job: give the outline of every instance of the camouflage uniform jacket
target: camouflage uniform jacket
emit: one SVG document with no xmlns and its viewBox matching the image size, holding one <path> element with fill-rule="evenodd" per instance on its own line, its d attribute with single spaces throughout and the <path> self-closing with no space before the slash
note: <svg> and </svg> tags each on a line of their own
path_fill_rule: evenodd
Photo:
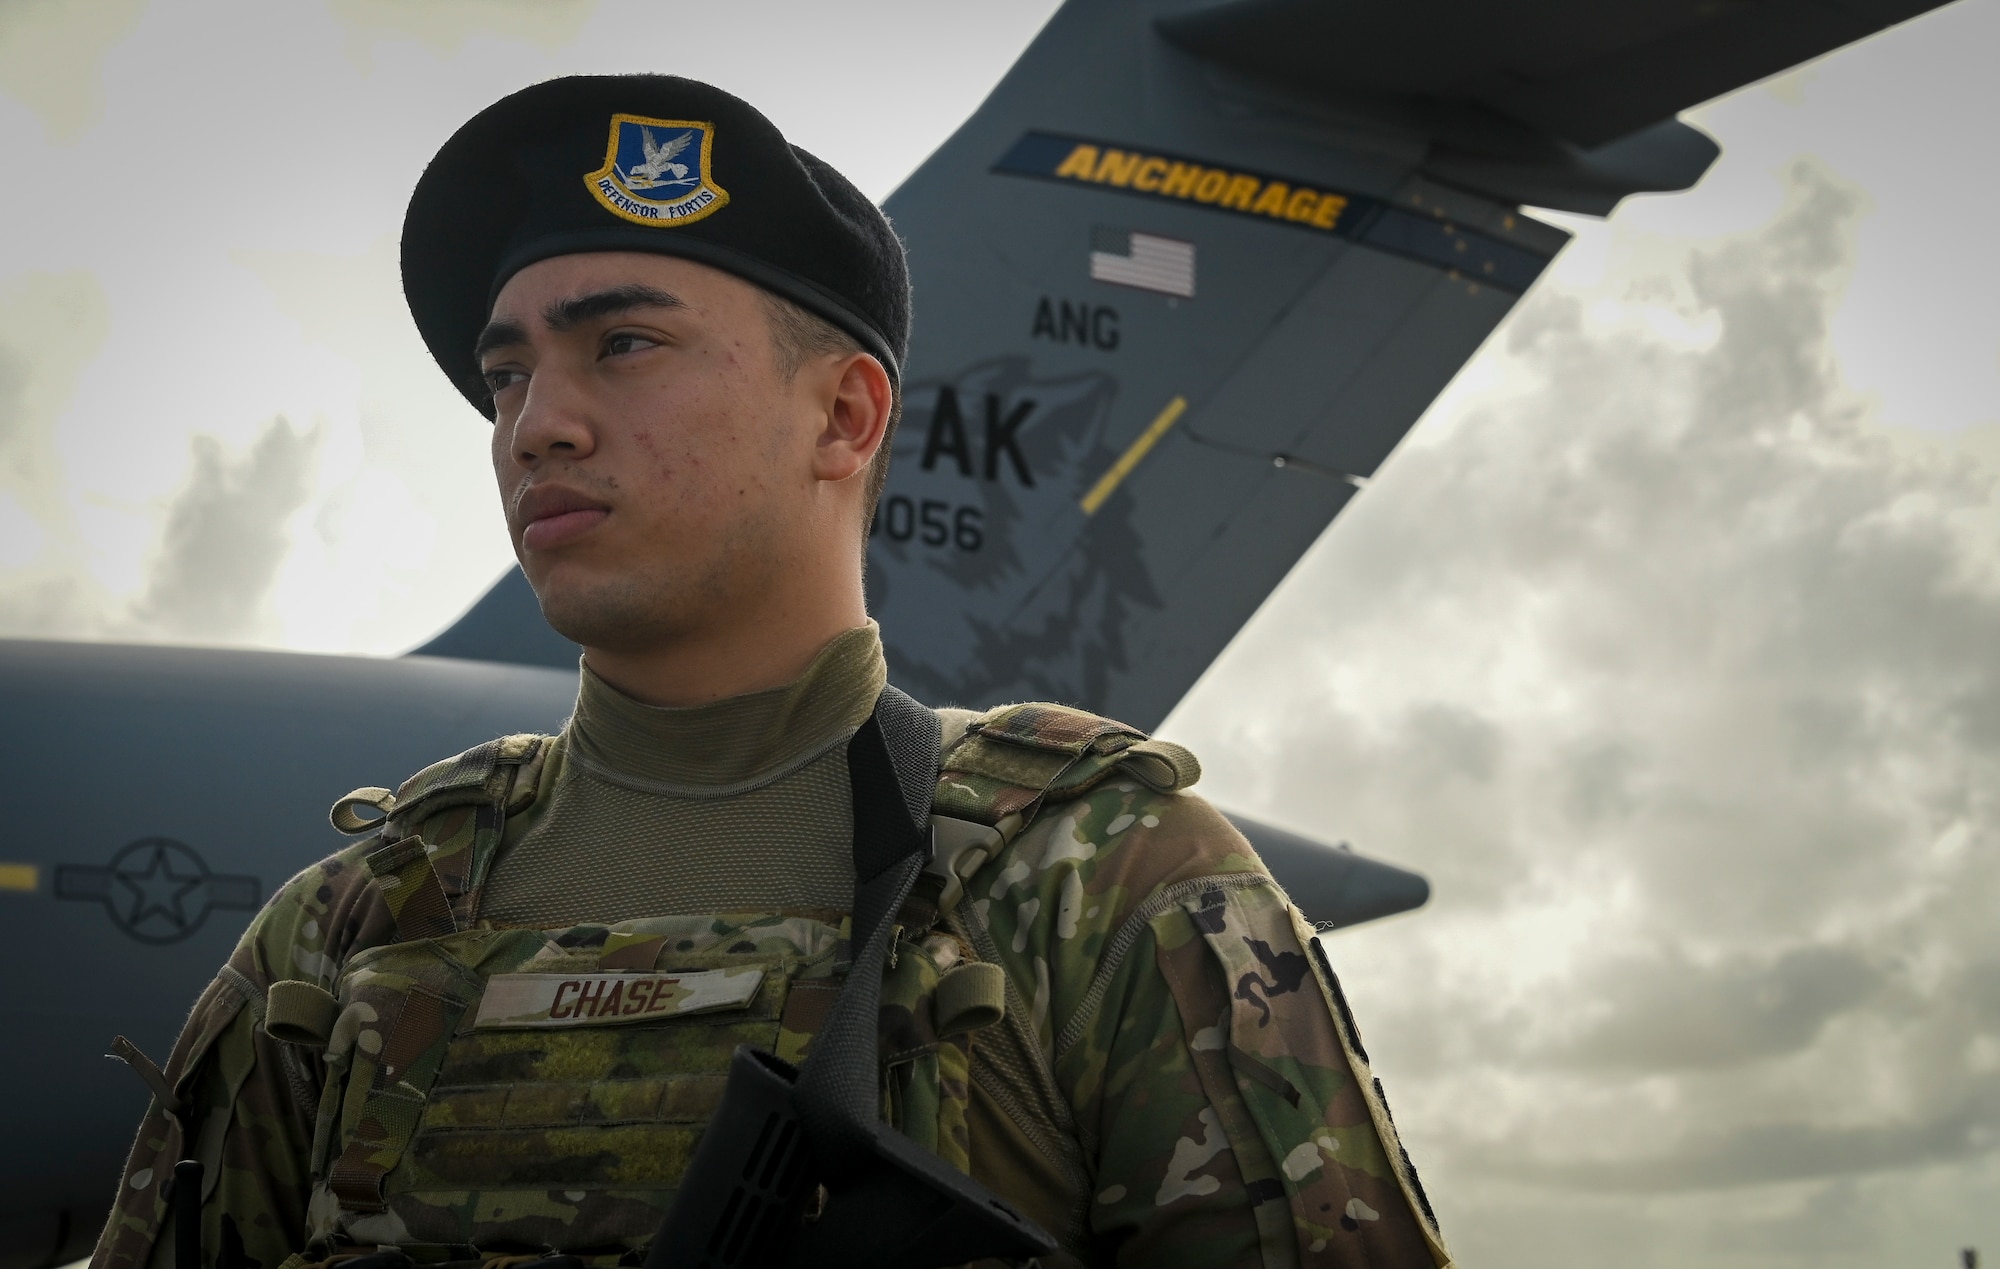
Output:
<svg viewBox="0 0 2000 1269">
<path fill-rule="evenodd" d="M 927 1144 L 1021 1207 L 1061 1241 L 1060 1264 L 1176 1266 L 1314 1266 L 1408 1269 L 1450 1265 L 1426 1199 L 1400 1146 L 1345 1002 L 1318 942 L 1238 833 L 1206 802 L 1181 790 L 1199 774 L 1191 754 L 1115 723 L 1061 707 L 1028 704 L 977 716 L 946 710 L 946 759 L 934 805 L 943 863 L 903 914 L 1004 973 L 1005 1017 L 957 1049 L 970 1065 L 944 1069 L 960 1110 Z M 436 904 L 437 893 L 380 882 L 383 842 L 419 822 L 446 904 L 471 917 L 505 818 L 534 800 L 547 737 L 499 741 L 425 771 L 377 803 L 392 812 L 383 832 L 302 872 L 271 900 L 196 1006 L 164 1072 L 177 1104 L 154 1102 L 141 1126 L 92 1269 L 130 1269 L 167 1263 L 167 1184 L 176 1158 L 206 1161 L 203 1247 L 267 1269 L 303 1264 L 314 1156 L 326 1070 L 313 1049 L 287 1042 L 304 983 L 332 989 L 349 957 L 406 938 L 413 904 Z M 897 1038 L 885 1009 L 884 1062 Z"/>
</svg>

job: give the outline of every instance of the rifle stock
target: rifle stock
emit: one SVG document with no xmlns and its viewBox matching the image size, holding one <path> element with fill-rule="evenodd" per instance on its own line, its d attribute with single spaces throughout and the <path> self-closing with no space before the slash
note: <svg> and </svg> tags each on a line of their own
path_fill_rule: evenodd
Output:
<svg viewBox="0 0 2000 1269">
<path fill-rule="evenodd" d="M 886 1124 L 875 1124 L 867 1157 L 836 1172 L 816 1156 L 792 1100 L 798 1071 L 770 1054 L 742 1045 L 733 1056 L 724 1096 L 699 1143 L 673 1207 L 652 1244 L 643 1269 L 933 1269 L 988 1258 L 1018 1261 L 1053 1252 L 1055 1241 L 1007 1202 Z"/>
<path fill-rule="evenodd" d="M 178 1161 L 173 1167 L 171 1205 L 174 1216 L 174 1269 L 203 1269 L 201 1247 L 201 1208 L 204 1165 L 195 1159 Z"/>
</svg>

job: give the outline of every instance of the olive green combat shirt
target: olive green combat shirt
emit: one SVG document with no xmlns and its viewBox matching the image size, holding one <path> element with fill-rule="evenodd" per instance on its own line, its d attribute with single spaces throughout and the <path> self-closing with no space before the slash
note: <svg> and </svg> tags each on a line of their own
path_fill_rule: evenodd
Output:
<svg viewBox="0 0 2000 1269">
<path fill-rule="evenodd" d="M 576 711 L 542 770 L 543 796 L 510 823 L 481 910 L 496 923 L 549 928 L 638 917 L 812 907 L 846 911 L 852 899 L 851 796 L 844 746 L 870 714 L 887 678 L 879 636 L 873 624 L 837 636 L 794 684 L 693 708 L 647 707 L 612 688 L 585 666 Z"/>
<path fill-rule="evenodd" d="M 1113 723 L 1058 706 L 1021 705 L 977 715 L 948 710 L 936 814 L 981 842 L 955 856 L 949 927 L 971 954 L 1006 971 L 1006 1015 L 973 1035 L 964 1125 L 968 1171 L 1054 1233 L 1064 1248 L 1047 1266 L 1446 1269 L 1451 1264 L 1323 951 L 1241 836 L 1205 800 L 1181 790 L 1197 773 L 1192 756 Z M 885 678 L 874 625 L 835 638 L 794 685 L 688 710 L 655 709 L 630 701 L 584 670 L 576 717 L 518 776 L 533 781 L 535 802 L 510 816 L 478 907 L 480 922 L 541 928 L 651 916 L 794 908 L 845 909 L 851 900 L 851 811 L 844 743 L 869 713 Z M 397 939 L 394 920 L 366 865 L 374 837 L 305 870 L 272 898 L 196 1006 L 164 1072 L 183 1107 L 178 1120 L 156 1099 L 139 1131 L 92 1269 L 167 1269 L 173 1241 L 165 1183 L 180 1156 L 211 1161 L 202 1232 L 208 1255 L 240 1245 L 249 1265 L 276 1269 L 305 1243 L 315 1120 L 328 1073 L 314 1052 L 275 1040 L 262 1026 L 271 985 L 294 979 L 335 991 L 349 957 Z"/>
</svg>

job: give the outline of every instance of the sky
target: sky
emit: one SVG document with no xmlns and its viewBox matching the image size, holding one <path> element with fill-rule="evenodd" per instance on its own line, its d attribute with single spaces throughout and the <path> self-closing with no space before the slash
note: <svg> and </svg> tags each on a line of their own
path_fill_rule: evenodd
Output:
<svg viewBox="0 0 2000 1269">
<path fill-rule="evenodd" d="M 1462 1264 L 1487 1268 L 1955 1266 L 1959 1247 L 2000 1243 L 2000 557 L 2000 256 L 1980 248 L 2000 185 L 1989 159 L 2000 0 L 1960 4 L 1688 114 L 1725 152 L 1694 192 L 1631 200 L 1606 222 L 1556 217 L 1578 236 L 1162 728 L 1201 753 L 1216 801 L 1425 871 L 1436 897 L 1420 912 L 1327 936 L 1405 1134 Z M 66 0 L 0 3 L 0 407 L 0 635 L 204 643 L 391 655 L 420 642 L 467 606 L 509 562 L 483 456 L 485 426 L 432 368 L 399 301 L 393 243 L 408 188 L 435 145 L 478 107 L 531 80 L 577 70 L 675 69 L 738 91 L 880 198 L 968 114 L 1051 12 L 1044 3 L 738 3 L 705 11 L 613 0 Z"/>
</svg>

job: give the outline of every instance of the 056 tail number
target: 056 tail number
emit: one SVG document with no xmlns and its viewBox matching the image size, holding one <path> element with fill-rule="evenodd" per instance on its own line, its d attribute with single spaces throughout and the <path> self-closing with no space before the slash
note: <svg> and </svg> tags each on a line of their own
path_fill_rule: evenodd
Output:
<svg viewBox="0 0 2000 1269">
<path fill-rule="evenodd" d="M 891 495 L 884 498 L 871 527 L 870 536 L 883 535 L 895 542 L 919 541 L 934 548 L 950 547 L 963 552 L 977 552 L 983 547 L 983 512 L 980 507 L 927 498 L 919 500 L 902 495 Z"/>
</svg>

